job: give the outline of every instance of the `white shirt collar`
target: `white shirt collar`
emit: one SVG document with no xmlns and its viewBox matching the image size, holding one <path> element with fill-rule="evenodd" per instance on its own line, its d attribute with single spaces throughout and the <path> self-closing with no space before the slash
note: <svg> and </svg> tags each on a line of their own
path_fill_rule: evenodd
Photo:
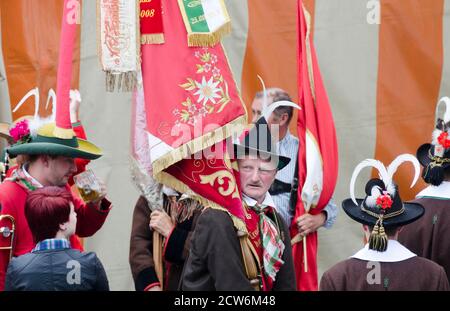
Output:
<svg viewBox="0 0 450 311">
<path fill-rule="evenodd" d="M 25 176 L 32 180 L 33 184 L 34 184 L 41 188 L 44 187 L 41 183 L 32 176 L 27 172 L 27 168 L 25 164 L 22 168 L 23 172 L 24 172 Z"/>
<path fill-rule="evenodd" d="M 275 208 L 275 204 L 272 197 L 268 191 L 261 205 L 264 206 L 269 206 Z M 256 205 L 257 203 L 258 202 L 254 199 L 244 194 L 243 193 L 243 198 L 244 200 L 247 205 L 252 207 Z"/>
<path fill-rule="evenodd" d="M 379 252 L 368 248 L 368 244 L 366 244 L 364 248 L 359 251 L 354 255 L 350 257 L 367 261 L 384 262 L 397 262 L 406 260 L 413 257 L 418 256 L 410 251 L 396 240 L 389 240 L 387 249 L 383 252 Z"/>
<path fill-rule="evenodd" d="M 446 181 L 444 181 L 438 186 L 433 186 L 431 185 L 424 189 L 416 195 L 416 198 L 427 197 L 432 197 L 450 199 L 450 182 Z"/>
</svg>

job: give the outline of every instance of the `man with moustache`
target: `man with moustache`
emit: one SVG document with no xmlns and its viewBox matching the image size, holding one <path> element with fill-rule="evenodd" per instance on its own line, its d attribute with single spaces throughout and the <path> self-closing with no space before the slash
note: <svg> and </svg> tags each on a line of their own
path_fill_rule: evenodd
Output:
<svg viewBox="0 0 450 311">
<path fill-rule="evenodd" d="M 273 201 L 268 191 L 278 171 L 289 163 L 290 158 L 281 156 L 274 152 L 273 143 L 265 119 L 261 118 L 245 137 L 242 143 L 234 144 L 235 152 L 237 156 L 243 202 L 243 213 L 245 217 L 245 229 L 240 229 L 234 220 L 230 211 L 213 207 L 205 209 L 198 219 L 197 225 L 192 239 L 190 253 L 184 271 L 182 282 L 182 290 L 261 290 L 265 291 L 288 290 L 295 290 L 295 276 L 288 228 L 275 209 Z M 261 142 L 261 137 L 267 139 Z"/>
</svg>

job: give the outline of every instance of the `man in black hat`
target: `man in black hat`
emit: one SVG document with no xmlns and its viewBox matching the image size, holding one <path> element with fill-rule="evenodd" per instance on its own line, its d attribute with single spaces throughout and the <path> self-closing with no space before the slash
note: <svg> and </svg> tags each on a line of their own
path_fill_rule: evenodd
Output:
<svg viewBox="0 0 450 311">
<path fill-rule="evenodd" d="M 289 130 L 289 125 L 292 119 L 294 113 L 294 109 L 300 109 L 298 105 L 293 105 L 291 97 L 287 92 L 280 88 L 273 87 L 266 89 L 266 98 L 264 98 L 264 91 L 257 92 L 252 103 L 252 109 L 253 117 L 252 122 L 256 122 L 263 113 L 267 117 L 267 121 L 272 131 L 277 127 L 278 135 L 277 149 L 278 154 L 296 159 L 299 148 L 299 142 L 298 138 L 292 135 Z M 277 211 L 289 227 L 291 226 L 295 208 L 297 192 L 297 169 L 296 160 L 290 162 L 286 167 L 278 171 L 275 179 L 269 191 L 276 205 Z M 321 227 L 328 229 L 332 227 L 336 219 L 338 210 L 332 198 L 322 212 L 315 215 L 307 213 L 296 219 L 300 234 L 305 235 L 315 232 Z M 268 116 L 267 111 L 272 111 Z"/>
<path fill-rule="evenodd" d="M 208 208 L 199 216 L 195 231 L 192 239 L 190 253 L 184 269 L 182 284 L 182 290 L 295 290 L 295 276 L 288 228 L 277 212 L 268 190 L 274 179 L 277 171 L 287 165 L 291 159 L 275 154 L 272 150 L 273 143 L 265 119 L 261 118 L 245 137 L 243 143 L 233 145 L 237 156 L 244 207 L 245 223 L 243 229 L 233 219 L 233 215 L 225 209 Z"/>
<path fill-rule="evenodd" d="M 414 290 L 418 291 L 429 290 L 449 290 L 449 284 L 444 269 L 435 263 L 427 259 L 419 257 L 397 241 L 398 234 L 403 226 L 413 222 L 422 216 L 424 212 L 423 206 L 416 202 L 402 202 L 399 191 L 392 178 L 399 165 L 406 161 L 412 162 L 416 170 L 414 184 L 418 177 L 419 165 L 416 158 L 411 155 L 404 154 L 397 157 L 387 169 L 380 161 L 369 159 L 364 161 L 358 165 L 353 173 L 350 185 L 351 198 L 343 201 L 342 206 L 349 217 L 362 224 L 368 242 L 365 247 L 348 259 L 337 264 L 323 274 L 320 284 L 320 290 L 327 291 L 381 291 Z M 379 171 L 380 179 L 370 179 L 365 188 L 366 195 L 365 199 L 355 199 L 354 192 L 355 181 L 360 171 L 366 167 L 374 167 Z"/>
<path fill-rule="evenodd" d="M 445 115 L 437 117 L 436 127 L 433 132 L 432 144 L 427 143 L 420 146 L 417 151 L 417 157 L 423 168 L 422 176 L 424 180 L 429 186 L 421 191 L 416 197 L 416 202 L 424 206 L 425 210 L 425 215 L 412 226 L 406 226 L 399 236 L 399 241 L 420 256 L 427 258 L 435 262 L 444 267 L 450 283 L 450 240 L 446 237 L 450 236 L 450 139 L 448 139 L 448 134 L 450 130 L 450 98 L 444 96 L 438 105 L 437 113 L 441 105 L 445 107 Z"/>
</svg>

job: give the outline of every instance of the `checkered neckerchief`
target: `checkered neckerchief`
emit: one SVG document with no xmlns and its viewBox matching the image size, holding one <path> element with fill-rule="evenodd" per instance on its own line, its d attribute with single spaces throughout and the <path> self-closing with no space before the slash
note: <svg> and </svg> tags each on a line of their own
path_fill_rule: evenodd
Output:
<svg viewBox="0 0 450 311">
<path fill-rule="evenodd" d="M 278 232 L 274 223 L 265 213 L 265 211 L 268 206 L 262 206 L 258 204 L 251 207 L 259 216 L 259 225 L 261 236 L 263 251 L 263 260 L 264 274 L 268 277 L 273 281 L 275 281 L 275 277 L 277 273 L 281 267 L 284 263 L 282 256 L 285 246 Z"/>
</svg>

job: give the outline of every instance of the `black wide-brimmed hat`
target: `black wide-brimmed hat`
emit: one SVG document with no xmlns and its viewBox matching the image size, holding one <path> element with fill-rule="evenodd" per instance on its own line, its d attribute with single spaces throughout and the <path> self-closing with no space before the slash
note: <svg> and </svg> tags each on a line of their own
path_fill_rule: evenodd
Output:
<svg viewBox="0 0 450 311">
<path fill-rule="evenodd" d="M 415 176 L 411 188 L 419 178 L 420 167 L 419 163 L 413 155 L 408 154 L 404 154 L 397 157 L 387 168 L 379 161 L 372 159 L 365 160 L 358 165 L 353 172 L 350 184 L 350 198 L 343 201 L 342 206 L 345 212 L 350 217 L 357 222 L 374 227 L 369 239 L 369 248 L 379 251 L 385 251 L 387 247 L 387 236 L 383 228 L 394 228 L 408 224 L 418 219 L 424 214 L 424 210 L 423 206 L 417 203 L 407 202 L 403 202 L 400 195 L 398 187 L 394 182 L 392 178 L 400 164 L 406 161 L 413 163 L 415 170 Z M 365 187 L 365 193 L 366 195 L 364 199 L 356 199 L 354 193 L 354 187 L 356 179 L 360 171 L 366 167 L 373 167 L 379 171 L 380 178 L 375 178 L 368 181 Z"/>
<path fill-rule="evenodd" d="M 432 135 L 432 139 L 431 143 L 422 144 L 418 149 L 416 153 L 418 160 L 424 168 L 422 175 L 425 182 L 436 186 L 440 185 L 444 179 L 445 171 L 446 168 L 450 167 L 450 139 L 449 135 L 450 129 L 450 98 L 444 96 L 438 103 L 436 109 L 436 117 L 435 128 Z"/>
<path fill-rule="evenodd" d="M 239 159 L 245 156 L 251 155 L 262 159 L 266 159 L 271 161 L 277 163 L 277 169 L 280 170 L 286 166 L 291 160 L 289 157 L 278 155 L 276 148 L 276 144 L 272 137 L 267 123 L 265 118 L 261 117 L 239 142 L 233 144 L 234 148 L 235 157 Z"/>
</svg>

